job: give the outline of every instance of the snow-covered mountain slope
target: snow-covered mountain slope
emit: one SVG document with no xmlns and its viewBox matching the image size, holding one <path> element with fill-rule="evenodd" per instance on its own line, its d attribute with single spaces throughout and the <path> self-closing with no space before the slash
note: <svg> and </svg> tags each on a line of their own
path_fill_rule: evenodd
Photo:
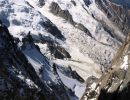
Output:
<svg viewBox="0 0 130 100">
<path fill-rule="evenodd" d="M 11 82 L 15 79 L 20 80 L 15 83 L 22 85 L 22 90 L 18 88 L 18 98 L 22 98 L 19 96 L 27 89 L 29 92 L 28 97 L 25 92 L 24 96 L 27 100 L 31 94 L 35 94 L 34 96 L 34 100 L 42 100 L 41 97 L 43 97 L 48 100 L 80 100 L 84 94 L 86 90 L 86 80 L 90 77 L 94 81 L 102 75 L 111 64 L 113 56 L 115 55 L 116 50 L 120 47 L 126 36 L 129 31 L 129 10 L 124 8 L 120 5 L 115 4 L 109 0 L 18 0 L 0 0 L 0 19 L 2 22 L 0 26 L 2 34 L 6 34 L 5 36 L 5 40 L 3 39 L 3 35 L 1 35 L 0 42 L 0 46 L 2 55 L 1 62 L 5 67 L 7 71 L 11 71 L 8 75 L 12 75 L 11 81 L 8 81 L 8 78 L 4 77 L 4 81 Z M 24 88 L 21 82 L 22 81 L 27 87 Z M 6 51 L 2 52 L 4 44 L 5 50 Z M 32 86 L 33 88 L 35 92 L 31 92 L 32 90 Z M 14 85 L 14 82 L 9 84 Z M 39 95 L 42 96 L 36 99 Z M 7 40 L 11 38 L 10 42 Z M 14 86 L 11 87 L 16 91 L 15 90 Z M 6 62 L 12 62 L 11 64 Z M 94 76 L 97 77 L 93 79 Z M 5 56 L 5 58 L 2 57 Z"/>
<path fill-rule="evenodd" d="M 44 6 L 42 7 L 38 7 L 36 1 L 33 1 L 27 0 L 27 2 L 44 15 L 54 23 L 59 29 L 65 37 L 66 39 L 67 47 L 67 49 L 69 45 L 69 49 L 74 53 L 75 46 L 79 52 L 78 54 L 80 53 L 84 55 L 85 57 L 87 56 L 92 59 L 92 60 L 98 64 L 100 64 L 96 66 L 109 66 L 110 63 L 113 56 L 114 52 L 125 38 L 125 34 L 127 34 L 127 32 L 125 32 L 118 27 L 119 26 L 114 24 L 117 24 L 113 22 L 107 15 L 107 14 L 102 11 L 101 7 L 97 7 L 100 6 L 97 2 L 98 1 L 91 0 L 93 1 L 88 1 L 76 0 L 78 1 L 64 0 L 60 1 L 56 0 L 47 0 Z M 80 55 L 78 55 L 78 59 L 81 61 L 87 61 L 87 57 L 86 59 Z M 77 57 L 73 56 L 69 50 L 70 56 L 71 54 L 72 59 L 77 60 Z M 73 49 L 72 46 L 72 45 L 74 45 Z M 111 8 L 110 11 L 112 10 L 113 11 Z M 84 58 L 84 60 L 81 59 Z M 71 47 L 70 45 L 71 42 Z"/>
<path fill-rule="evenodd" d="M 32 99 L 34 100 L 42 100 L 45 95 L 45 99 L 54 100 L 62 100 L 60 99 L 67 100 L 72 99 L 77 100 L 81 98 L 85 91 L 86 87 L 87 86 L 83 83 L 84 81 L 82 78 L 77 75 L 77 73 L 68 68 L 62 68 L 62 66 L 59 66 L 54 63 L 48 61 L 48 59 L 43 55 L 42 55 L 37 46 L 33 43 L 31 35 L 28 35 L 22 39 L 22 46 L 17 46 L 17 38 L 16 40 L 12 37 L 8 31 L 8 30 L 3 24 L 0 28 L 1 36 L 0 34 L 1 46 L 0 50 L 2 51 L 3 49 L 3 52 L 1 52 L 1 56 L 0 60 L 3 66 L 2 65 L 4 71 L 2 76 L 1 82 L 2 80 L 5 81 L 10 86 L 4 87 L 5 83 L 2 82 L 0 90 L 6 93 L 13 89 L 10 94 L 4 97 L 7 98 L 13 93 L 17 90 L 18 93 L 10 97 L 10 99 L 14 99 L 15 100 L 19 98 L 22 98 L 21 95 L 25 96 L 25 100 L 29 98 L 29 95 L 33 94 Z M 29 92 L 28 94 L 24 94 L 24 90 Z M 13 86 L 16 84 L 19 84 L 18 87 Z M 13 83 L 13 80 L 17 80 L 16 83 Z M 40 95 L 34 92 L 38 92 L 39 91 Z M 7 77 L 6 75 L 11 76 L 7 78 L 5 77 Z M 40 99 L 39 95 L 40 96 L 42 96 L 42 99 Z M 1 99 L 4 96 L 0 96 Z M 25 85 L 26 87 L 23 86 Z M 80 94 L 79 92 L 80 89 Z M 36 94 L 36 99 L 35 97 Z"/>
</svg>

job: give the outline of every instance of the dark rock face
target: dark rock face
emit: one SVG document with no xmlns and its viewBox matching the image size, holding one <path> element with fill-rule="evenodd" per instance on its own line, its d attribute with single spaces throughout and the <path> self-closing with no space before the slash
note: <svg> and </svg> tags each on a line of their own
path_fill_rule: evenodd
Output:
<svg viewBox="0 0 130 100">
<path fill-rule="evenodd" d="M 38 23 L 41 25 L 44 27 L 45 27 L 46 30 L 54 36 L 59 39 L 63 40 L 64 42 L 65 38 L 62 34 L 60 30 L 54 25 L 50 22 L 48 21 L 46 22 L 42 23 L 44 22 Z"/>
<path fill-rule="evenodd" d="M 96 100 L 105 100 L 103 99 L 108 100 L 129 100 L 130 98 L 129 93 L 130 95 L 130 80 L 126 80 L 126 76 L 127 72 L 124 70 L 120 69 L 118 70 L 113 72 L 111 75 L 108 72 L 107 74 L 102 76 L 102 78 L 98 79 L 97 79 L 93 77 L 88 78 L 87 81 L 87 87 L 85 95 L 90 99 L 94 99 L 93 98 Z M 101 83 L 98 86 L 94 87 L 95 88 L 91 90 L 91 85 L 95 83 L 99 83 L 97 82 Z M 128 83 L 124 85 L 124 86 L 122 85 L 126 82 Z"/>
<path fill-rule="evenodd" d="M 104 100 L 105 97 L 105 100 L 129 100 L 130 98 L 130 94 L 129 96 L 130 92 L 130 72 L 129 74 L 130 70 L 130 66 L 127 71 L 119 70 L 113 73 L 113 76 L 109 79 L 112 80 L 110 83 L 111 84 L 107 87 L 111 88 L 111 91 L 108 91 L 108 89 L 102 89 L 98 98 L 100 100 Z M 113 80 L 112 79 L 113 77 Z"/>
<path fill-rule="evenodd" d="M 51 52 L 51 54 L 53 54 L 55 58 L 62 59 L 67 58 L 71 58 L 70 54 L 62 47 L 60 46 L 55 45 L 57 44 L 51 43 L 49 44 L 48 45 L 48 46 Z"/>
<path fill-rule="evenodd" d="M 74 22 L 72 17 L 68 10 L 62 10 L 57 3 L 53 2 L 52 3 L 50 7 L 50 11 L 54 14 L 59 16 L 65 19 L 70 22 L 70 23 L 74 25 L 75 22 Z"/>
<path fill-rule="evenodd" d="M 76 2 L 73 0 L 70 1 L 72 2 L 74 6 L 76 6 Z"/>
<path fill-rule="evenodd" d="M 85 27 L 85 26 L 79 23 L 80 24 L 75 24 L 75 27 L 83 31 L 88 35 L 91 37 L 92 37 L 92 36 L 88 29 L 86 28 Z"/>
<path fill-rule="evenodd" d="M 30 80 L 33 79 L 35 85 L 35 81 L 36 83 L 40 83 L 40 81 L 36 75 L 34 70 L 33 70 L 31 65 L 29 65 L 26 59 L 22 53 L 18 50 L 17 46 L 14 42 L 14 40 L 12 36 L 9 33 L 8 29 L 3 25 L 1 25 L 0 28 L 0 40 L 2 41 L 0 45 L 0 55 L 1 53 L 0 60 L 0 68 L 1 66 L 0 75 L 0 99 L 3 100 L 30 100 L 28 99 L 36 100 L 36 99 L 40 100 L 45 99 L 45 97 L 44 92 L 37 88 L 38 87 L 33 86 L 29 86 L 28 83 L 27 83 L 18 77 L 20 71 L 21 73 L 22 71 L 21 76 L 26 77 L 25 80 L 30 78 Z M 40 85 L 40 84 L 38 86 L 42 87 Z M 38 80 L 35 80 L 36 79 Z"/>
<path fill-rule="evenodd" d="M 84 0 L 84 1 L 87 6 L 91 4 L 90 0 Z"/>
<path fill-rule="evenodd" d="M 75 79 L 79 80 L 80 82 L 84 82 L 84 78 L 83 80 L 82 77 L 78 75 L 79 74 L 75 71 L 72 71 L 71 76 Z"/>
<path fill-rule="evenodd" d="M 99 100 L 104 100 L 105 97 L 105 100 L 130 100 L 130 94 L 129 96 L 130 92 L 130 83 L 128 83 L 125 88 L 121 91 L 118 91 L 118 90 L 112 93 L 108 93 L 107 91 L 103 90 L 102 90 L 98 99 Z"/>
<path fill-rule="evenodd" d="M 130 98 L 130 94 L 129 96 L 130 92 L 130 83 L 129 83 L 123 88 L 124 89 L 120 91 L 119 88 L 119 86 L 117 90 L 111 93 L 110 93 L 105 90 L 101 90 L 101 92 L 98 98 L 98 100 L 104 100 L 105 97 L 105 100 L 129 100 Z"/>
<path fill-rule="evenodd" d="M 38 6 L 41 7 L 45 5 L 45 1 L 43 0 L 38 0 Z"/>
</svg>

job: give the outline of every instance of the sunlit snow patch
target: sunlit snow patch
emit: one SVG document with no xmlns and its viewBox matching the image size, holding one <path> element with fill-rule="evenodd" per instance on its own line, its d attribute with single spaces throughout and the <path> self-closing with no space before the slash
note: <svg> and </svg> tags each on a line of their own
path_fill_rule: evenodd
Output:
<svg viewBox="0 0 130 100">
<path fill-rule="evenodd" d="M 124 55 L 123 64 L 121 65 L 121 69 L 127 70 L 128 68 L 128 55 L 126 55 L 125 57 Z"/>
</svg>

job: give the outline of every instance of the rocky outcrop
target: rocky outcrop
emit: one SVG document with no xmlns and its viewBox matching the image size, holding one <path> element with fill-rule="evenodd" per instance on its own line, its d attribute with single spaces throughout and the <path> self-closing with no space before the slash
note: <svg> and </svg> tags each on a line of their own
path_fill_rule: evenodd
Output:
<svg viewBox="0 0 130 100">
<path fill-rule="evenodd" d="M 55 2 L 52 2 L 50 6 L 50 11 L 54 14 L 63 18 L 68 21 L 72 24 L 74 25 L 75 23 L 73 20 L 72 16 L 71 15 L 68 10 L 62 10 L 59 5 Z"/>
<path fill-rule="evenodd" d="M 50 33 L 55 37 L 64 41 L 65 41 L 65 37 L 64 37 L 59 29 L 54 25 L 52 25 L 54 24 L 49 21 L 45 22 L 40 22 L 39 24 L 42 26 Z"/>
<path fill-rule="evenodd" d="M 62 10 L 59 5 L 55 2 L 52 2 L 50 6 L 50 11 L 54 14 L 63 18 L 69 22 L 74 26 L 79 29 L 85 32 L 86 34 L 87 32 L 87 35 L 91 36 L 92 38 L 92 36 L 88 29 L 83 25 L 79 23 L 74 22 L 74 21 L 71 14 L 70 14 L 68 10 Z M 73 0 L 72 2 L 74 3 Z"/>
<path fill-rule="evenodd" d="M 114 3 L 112 2 L 114 1 L 111 1 L 107 0 L 109 1 L 105 0 L 96 0 L 96 4 L 97 3 L 99 8 L 103 11 L 112 22 L 120 28 L 122 32 L 126 35 L 128 34 L 130 25 L 129 26 L 130 20 L 129 15 L 130 17 L 129 11 L 126 7 L 119 5 L 118 5 Z"/>
<path fill-rule="evenodd" d="M 83 95 L 86 95 L 86 97 L 84 96 L 82 100 L 86 100 L 84 99 L 87 98 L 87 100 L 92 100 L 90 99 L 99 100 L 104 100 L 105 97 L 105 100 L 128 100 L 130 99 L 129 95 L 130 91 L 130 87 L 129 84 L 130 80 L 127 75 L 128 75 L 129 71 L 127 70 L 128 71 L 121 69 L 114 71 L 111 73 L 111 72 L 104 75 L 104 74 L 100 77 L 102 78 L 96 79 L 96 80 L 92 78 L 88 78 L 87 81 L 87 85 L 88 83 L 86 91 L 87 92 Z"/>
<path fill-rule="evenodd" d="M 49 48 L 51 53 L 55 58 L 62 59 L 67 58 L 71 58 L 71 56 L 63 47 L 59 46 L 54 43 L 52 44 L 48 44 L 48 48 Z"/>
<path fill-rule="evenodd" d="M 39 7 L 43 7 L 45 4 L 45 0 L 37 0 L 38 5 Z"/>
<path fill-rule="evenodd" d="M 125 78 L 127 72 L 124 70 L 119 70 L 115 72 L 114 72 L 109 79 L 109 80 L 106 85 L 102 90 L 101 88 L 100 94 L 98 98 L 98 100 L 104 100 L 104 98 L 107 100 L 129 100 L 130 99 L 128 95 L 126 94 L 128 93 L 129 89 L 129 87 L 127 83 L 124 88 L 123 86 L 122 88 L 122 85 L 125 81 L 126 83 Z M 126 87 L 127 89 L 128 87 L 128 90 L 128 91 L 127 91 Z M 129 81 L 130 81 L 130 80 L 126 80 Z"/>
<path fill-rule="evenodd" d="M 50 52 L 52 57 L 60 59 L 70 59 L 71 57 L 71 56 L 67 50 L 64 50 L 66 49 L 55 40 L 57 39 L 54 40 L 48 37 L 43 36 L 40 34 L 39 33 L 40 40 L 36 41 L 37 40 L 34 40 L 36 44 L 37 43 L 47 44 L 47 46 Z M 37 47 L 39 50 L 40 52 L 40 49 L 41 48 Z"/>
</svg>

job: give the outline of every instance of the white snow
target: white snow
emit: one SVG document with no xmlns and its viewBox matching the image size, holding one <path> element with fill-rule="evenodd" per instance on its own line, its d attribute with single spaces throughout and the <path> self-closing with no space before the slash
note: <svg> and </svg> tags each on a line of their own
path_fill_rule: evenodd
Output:
<svg viewBox="0 0 130 100">
<path fill-rule="evenodd" d="M 127 55 L 123 57 L 123 63 L 120 68 L 126 70 L 128 69 L 128 55 Z"/>
<path fill-rule="evenodd" d="M 34 43 L 39 46 L 40 50 L 44 56 L 45 56 L 50 59 L 52 58 L 52 56 L 49 50 L 49 47 L 48 49 L 46 42 L 45 44 L 41 43 Z"/>
<path fill-rule="evenodd" d="M 96 65 L 90 57 L 94 58 L 92 59 L 97 59 L 96 57 L 101 57 L 99 58 L 101 62 L 102 60 L 103 59 L 107 59 L 108 63 L 111 58 L 112 60 L 113 55 L 112 54 L 114 51 L 113 47 L 103 45 L 86 35 L 85 33 L 74 27 L 69 23 L 65 21 L 65 20 L 60 17 L 53 15 L 49 10 L 49 6 L 50 4 L 48 3 L 44 6 L 41 8 L 37 7 L 37 6 L 33 1 L 27 0 L 32 6 L 48 18 L 61 30 L 63 35 L 65 36 L 66 40 L 64 43 L 60 43 L 70 54 L 72 58 L 71 60 L 77 61 L 78 62 L 82 62 L 79 65 L 79 67 L 83 65 L 81 64 L 84 64 L 84 62 L 91 63 L 87 65 L 87 64 L 84 65 L 83 70 L 86 70 L 86 68 L 90 69 L 87 67 L 91 65 L 91 68 L 94 69 L 96 68 L 96 70 L 98 69 L 97 73 L 98 72 L 99 72 L 99 65 Z M 81 73 L 88 73 L 87 74 L 87 75 L 91 74 L 91 71 L 89 71 L 90 73 L 85 72 L 85 71 Z M 76 71 L 80 73 L 80 71 L 76 68 L 72 66 L 72 68 L 77 69 Z M 85 79 L 89 76 L 87 76 L 83 78 Z M 82 74 L 82 76 L 85 76 L 86 74 L 84 75 Z M 63 1 L 66 2 L 70 2 L 68 1 Z M 93 17 L 91 16 L 89 15 L 89 17 Z M 95 54 L 97 56 L 95 57 Z M 97 74 L 95 75 L 98 76 Z M 50 2 L 51 4 L 51 1 Z M 44 52 L 43 53 L 44 55 Z M 109 58 L 106 58 L 107 57 Z M 73 61 L 72 62 L 73 64 Z"/>
<path fill-rule="evenodd" d="M 53 61 L 55 62 L 55 63 L 61 66 L 62 66 L 66 67 L 71 66 L 72 70 L 74 70 L 85 80 L 90 76 L 94 75 L 95 76 L 99 78 L 101 75 L 101 73 L 99 67 L 96 66 L 95 63 L 83 62 L 79 63 L 81 62 L 73 61 L 66 60 L 68 61 L 66 61 L 58 59 Z"/>
<path fill-rule="evenodd" d="M 11 32 L 14 37 L 19 37 L 21 40 L 24 35 L 28 34 L 29 31 L 31 31 L 32 35 L 34 35 L 38 36 L 39 33 L 43 34 L 47 36 L 48 36 L 48 34 L 44 28 L 44 27 L 39 24 L 40 22 L 44 22 L 49 21 L 46 18 L 37 11 L 29 6 L 25 1 L 26 0 L 20 0 L 19 2 L 16 0 L 0 0 L 0 4 L 3 4 L 4 1 L 4 6 L 1 6 L 0 13 L 0 18 L 4 23 L 4 24 L 8 26 L 10 32 L 10 34 Z M 4 14 L 6 15 L 3 15 Z"/>
<path fill-rule="evenodd" d="M 43 81 L 47 81 L 45 82 L 50 81 L 52 82 L 52 81 L 56 82 L 55 79 L 56 81 L 56 76 L 52 73 L 50 64 L 42 54 L 41 55 L 37 49 L 30 45 L 27 45 L 25 50 L 23 50 L 23 52 L 27 58 L 28 60 L 34 68 L 37 74 L 41 79 Z M 43 72 L 40 72 L 40 70 L 42 70 L 43 68 Z"/>
<path fill-rule="evenodd" d="M 50 3 L 54 0 L 48 0 L 46 4 L 43 8 L 39 8 L 36 4 L 37 0 L 21 0 L 20 2 L 21 4 L 15 0 L 11 0 L 9 3 L 8 0 L 1 0 L 0 3 L 1 5 L 2 1 L 6 1 L 5 6 L 1 7 L 0 12 L 1 14 L 2 12 L 7 13 L 8 11 L 7 18 L 10 21 L 9 30 L 15 38 L 16 37 L 17 37 L 21 39 L 25 35 L 30 31 L 33 36 L 33 37 L 37 37 L 39 33 L 40 33 L 45 36 L 50 36 L 50 34 L 46 32 L 46 30 L 40 24 L 39 26 L 39 22 L 44 22 L 48 21 L 48 19 L 52 21 L 58 28 L 62 33 L 65 36 L 66 40 L 65 42 L 59 41 L 58 41 L 60 45 L 62 45 L 70 54 L 72 58 L 73 59 L 69 59 L 66 61 L 64 60 L 60 62 L 57 61 L 59 60 L 53 61 L 61 65 L 65 66 L 72 65 L 72 69 L 76 70 L 86 81 L 87 76 L 94 75 L 98 77 L 100 76 L 100 68 L 99 70 L 100 63 L 96 64 L 99 60 L 104 63 L 108 62 L 112 59 L 114 51 L 115 51 L 113 47 L 104 45 L 96 41 L 92 38 L 91 38 L 82 31 L 76 28 L 69 23 L 67 22 L 63 19 L 59 17 L 52 14 L 49 10 Z M 91 13 L 98 15 L 96 12 L 99 12 L 99 9 L 97 9 L 93 1 L 89 7 L 85 6 L 83 0 L 75 0 L 77 6 L 74 6 L 70 1 L 72 0 L 55 0 L 53 1 L 57 2 L 62 9 L 68 9 L 71 14 L 74 20 L 75 21 L 84 25 L 94 36 L 94 33 L 98 39 L 98 34 L 102 39 L 104 41 L 108 38 L 103 38 L 106 37 L 110 38 L 106 33 L 98 22 L 92 17 Z M 33 56 L 32 58 L 32 55 L 35 51 L 28 50 L 26 53 L 26 56 L 29 60 L 35 67 L 37 72 L 41 68 L 42 64 L 42 63 L 39 56 L 37 59 Z M 41 44 L 40 43 L 36 44 L 40 47 L 42 53 L 46 55 L 47 57 L 51 56 L 46 44 Z M 102 16 L 103 15 L 100 19 L 105 18 L 104 15 L 100 11 L 99 15 Z M 34 7 L 35 8 L 32 8 L 24 2 L 26 1 L 29 2 L 30 5 Z M 111 45 L 116 45 L 112 42 L 111 42 Z M 114 40 L 108 39 L 112 41 Z M 84 5 L 85 9 L 83 7 Z M 13 20 L 18 20 L 16 21 Z M 14 24 L 19 24 L 17 25 Z"/>
<path fill-rule="evenodd" d="M 84 93 L 86 88 L 86 85 L 77 81 L 76 79 L 70 78 L 61 73 L 59 69 L 57 69 L 57 72 L 59 76 L 59 79 L 57 75 L 55 75 L 51 69 L 51 67 L 48 63 L 47 65 L 47 61 L 45 61 L 45 59 L 34 47 L 30 45 L 26 45 L 25 49 L 26 47 L 26 49 L 23 50 L 23 52 L 27 58 L 28 60 L 34 68 L 37 73 L 37 74 L 41 79 L 41 80 L 45 82 L 50 83 L 55 82 L 53 83 L 58 84 L 59 80 L 60 79 L 66 87 L 67 87 L 73 91 L 74 91 L 75 95 L 80 99 Z M 28 84 L 31 84 L 30 80 L 26 80 Z M 41 73 L 40 74 L 40 69 L 43 68 L 43 72 Z"/>
<path fill-rule="evenodd" d="M 95 90 L 95 89 L 97 85 L 98 84 L 94 83 L 91 85 L 91 89 L 94 90 Z"/>
<path fill-rule="evenodd" d="M 64 84 L 65 85 L 72 90 L 79 99 L 82 97 L 86 89 L 86 85 L 84 84 L 82 84 L 76 80 L 68 77 L 63 74 L 58 70 L 57 71 L 59 75 L 59 76 Z"/>
<path fill-rule="evenodd" d="M 34 87 L 38 88 L 38 87 L 33 81 L 28 78 L 26 78 L 22 75 L 20 74 L 16 77 L 18 77 L 22 80 L 26 82 L 30 88 Z"/>
<path fill-rule="evenodd" d="M 106 44 L 107 44 L 111 43 L 106 40 L 110 39 L 112 42 L 113 40 L 109 34 L 110 33 L 106 32 L 98 21 L 92 17 L 92 13 L 93 14 L 97 16 L 101 16 L 100 17 L 103 15 L 102 11 L 98 9 L 96 3 L 95 5 L 95 0 L 91 0 L 91 4 L 90 7 L 88 7 L 85 5 L 83 0 L 73 0 L 76 2 L 76 6 L 74 6 L 72 2 L 71 1 L 71 0 L 47 0 L 51 2 L 50 3 L 53 1 L 53 2 L 57 2 L 61 9 L 64 10 L 68 10 L 72 16 L 72 17 L 74 21 L 83 25 L 87 28 L 94 38 L 99 41 Z M 114 28 L 111 29 L 113 29 L 116 27 L 111 23 L 110 26 L 112 25 Z M 101 20 L 104 20 L 106 19 L 109 20 L 105 17 L 106 18 Z M 104 17 L 104 16 L 102 17 L 103 19 Z M 120 32 L 118 32 L 118 33 L 122 33 Z M 116 31 L 117 33 L 117 29 Z"/>
<path fill-rule="evenodd" d="M 20 0 L 19 2 L 16 0 L 9 0 L 10 3 L 14 3 L 20 6 L 27 6 L 26 2 L 24 1 L 26 0 Z"/>
</svg>

